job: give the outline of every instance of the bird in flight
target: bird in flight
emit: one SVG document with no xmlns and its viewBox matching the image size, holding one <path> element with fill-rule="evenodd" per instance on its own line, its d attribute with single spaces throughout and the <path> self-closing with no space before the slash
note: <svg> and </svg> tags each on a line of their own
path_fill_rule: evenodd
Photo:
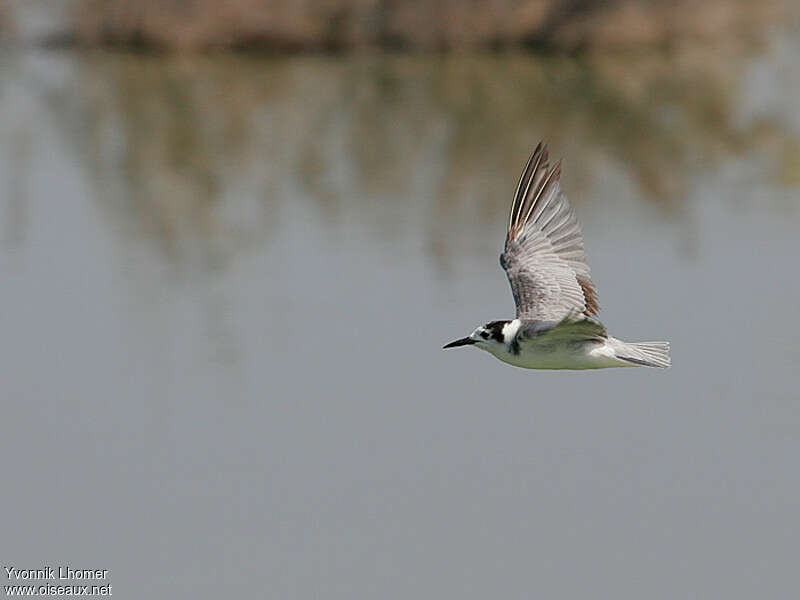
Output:
<svg viewBox="0 0 800 600">
<path fill-rule="evenodd" d="M 447 344 L 444 348 L 472 345 L 489 352 L 502 361 L 520 367 L 532 369 L 593 369 L 638 366 L 667 368 L 671 364 L 668 342 L 625 342 L 610 336 L 597 318 L 598 311 L 597 294 L 585 257 L 582 233 L 574 213 L 560 186 L 561 165 L 548 166 L 548 147 L 540 142 L 530 157 L 517 184 L 510 213 L 504 251 L 500 257 L 500 263 L 507 275 L 516 306 L 516 319 L 492 321 L 475 329 L 470 335 Z"/>
</svg>

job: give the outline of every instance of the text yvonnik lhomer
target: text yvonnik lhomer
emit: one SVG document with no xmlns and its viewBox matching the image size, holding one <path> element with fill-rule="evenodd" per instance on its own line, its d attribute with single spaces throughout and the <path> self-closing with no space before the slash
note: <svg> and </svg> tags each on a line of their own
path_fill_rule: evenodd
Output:
<svg viewBox="0 0 800 600">
<path fill-rule="evenodd" d="M 33 569 L 27 568 L 22 569 L 12 566 L 4 566 L 3 568 L 9 581 L 15 581 L 21 583 L 48 582 L 48 585 L 29 586 L 5 586 L 6 594 L 19 595 L 23 592 L 27 595 L 100 595 L 104 596 L 113 594 L 111 584 L 107 582 L 109 575 L 109 569 L 78 569 L 67 566 L 52 567 L 48 566 Z M 52 582 L 68 582 L 70 585 L 53 585 Z M 20 587 L 25 587 L 25 590 L 15 589 Z"/>
<path fill-rule="evenodd" d="M 55 569 L 49 566 L 36 569 L 21 569 L 6 566 L 4 569 L 9 580 L 15 579 L 18 580 L 104 580 L 108 578 L 109 569 L 74 569 L 70 567 L 60 566 Z"/>
</svg>

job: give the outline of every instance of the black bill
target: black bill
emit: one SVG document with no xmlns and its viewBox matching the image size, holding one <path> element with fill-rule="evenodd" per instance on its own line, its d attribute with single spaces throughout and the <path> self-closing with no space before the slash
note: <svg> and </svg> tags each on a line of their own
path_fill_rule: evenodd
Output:
<svg viewBox="0 0 800 600">
<path fill-rule="evenodd" d="M 477 342 L 468 337 L 466 337 L 461 339 L 451 342 L 442 347 L 444 349 L 474 344 Z"/>
</svg>

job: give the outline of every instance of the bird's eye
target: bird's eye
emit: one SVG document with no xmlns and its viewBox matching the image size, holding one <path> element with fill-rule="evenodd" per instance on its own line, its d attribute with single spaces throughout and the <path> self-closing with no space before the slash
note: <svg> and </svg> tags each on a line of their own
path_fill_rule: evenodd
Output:
<svg viewBox="0 0 800 600">
<path fill-rule="evenodd" d="M 487 331 L 486 332 L 485 330 L 480 332 L 480 336 L 484 339 L 488 339 L 489 335 Z"/>
</svg>

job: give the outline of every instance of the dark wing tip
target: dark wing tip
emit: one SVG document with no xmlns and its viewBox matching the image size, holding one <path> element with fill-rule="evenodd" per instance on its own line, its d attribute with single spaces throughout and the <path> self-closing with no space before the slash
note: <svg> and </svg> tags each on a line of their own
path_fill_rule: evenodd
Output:
<svg viewBox="0 0 800 600">
<path fill-rule="evenodd" d="M 546 143 L 540 141 L 528 160 L 518 183 L 515 193 L 509 218 L 507 241 L 516 239 L 524 229 L 527 222 L 533 212 L 532 207 L 548 188 L 560 181 L 562 163 L 560 159 L 550 168 L 549 163 L 549 151 Z"/>
<path fill-rule="evenodd" d="M 524 167 L 517 184 L 514 195 L 509 216 L 509 220 L 507 232 L 507 241 L 515 238 L 521 229 L 519 222 L 523 206 L 532 179 L 535 175 L 542 167 L 547 168 L 548 160 L 548 145 L 541 140 L 530 155 Z"/>
<path fill-rule="evenodd" d="M 561 174 L 562 168 L 562 159 L 558 159 L 551 170 L 550 181 L 553 183 L 559 182 Z"/>
</svg>

